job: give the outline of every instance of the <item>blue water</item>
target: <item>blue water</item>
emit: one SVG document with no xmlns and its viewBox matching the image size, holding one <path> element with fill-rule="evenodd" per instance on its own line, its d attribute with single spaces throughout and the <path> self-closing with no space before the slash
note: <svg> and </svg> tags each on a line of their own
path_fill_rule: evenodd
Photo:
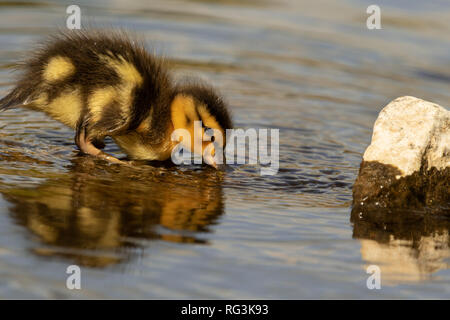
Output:
<svg viewBox="0 0 450 320">
<path fill-rule="evenodd" d="M 370 142 L 373 124 L 381 108 L 398 96 L 413 95 L 448 107 L 450 99 L 450 3 L 446 1 L 380 1 L 382 30 L 366 29 L 366 9 L 371 1 L 200 1 L 76 1 L 81 9 L 83 26 L 120 27 L 138 32 L 157 53 L 166 56 L 176 77 L 197 76 L 218 87 L 230 105 L 236 126 L 243 128 L 280 128 L 280 170 L 276 176 L 260 176 L 258 166 L 235 166 L 221 172 L 199 167 L 174 168 L 145 166 L 133 169 L 107 165 L 77 155 L 71 130 L 34 111 L 10 110 L 0 115 L 0 298 L 375 298 L 448 298 L 450 294 L 449 223 L 444 221 L 442 229 L 416 233 L 414 239 L 398 236 L 398 230 L 372 226 L 365 234 L 357 233 L 350 219 L 352 188 L 364 150 Z M 67 1 L 2 1 L 0 5 L 0 94 L 4 95 L 13 83 L 12 65 L 46 35 L 65 27 Z M 82 269 L 82 290 L 68 290 L 66 268 L 74 263 Z M 366 267 L 373 264 L 381 267 L 382 290 L 368 290 Z M 113 153 L 119 151 L 111 142 L 106 149 Z"/>
</svg>

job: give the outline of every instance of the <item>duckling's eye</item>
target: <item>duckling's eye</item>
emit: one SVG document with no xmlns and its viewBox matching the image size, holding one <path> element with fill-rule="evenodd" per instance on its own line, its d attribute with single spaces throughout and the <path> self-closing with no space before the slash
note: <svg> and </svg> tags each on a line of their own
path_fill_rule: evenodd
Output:
<svg viewBox="0 0 450 320">
<path fill-rule="evenodd" d="M 210 128 L 205 126 L 204 129 L 205 133 L 209 130 L 213 130 Z M 215 140 L 215 138 L 213 134 L 211 137 L 211 142 L 214 142 Z"/>
</svg>

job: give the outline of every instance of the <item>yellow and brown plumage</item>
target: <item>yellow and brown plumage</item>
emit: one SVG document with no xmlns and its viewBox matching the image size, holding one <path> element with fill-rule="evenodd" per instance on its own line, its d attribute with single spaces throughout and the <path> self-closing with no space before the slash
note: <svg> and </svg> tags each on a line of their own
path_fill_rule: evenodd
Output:
<svg viewBox="0 0 450 320">
<path fill-rule="evenodd" d="M 171 141 L 171 134 L 174 129 L 181 128 L 193 132 L 193 121 L 201 120 L 205 128 L 219 129 L 225 138 L 225 130 L 232 127 L 230 116 L 223 101 L 210 87 L 200 84 L 174 85 L 163 61 L 146 51 L 143 44 L 122 32 L 107 34 L 95 31 L 88 32 L 73 31 L 52 37 L 26 61 L 21 66 L 22 73 L 16 85 L 9 94 L 0 100 L 0 110 L 20 106 L 45 112 L 53 118 L 76 130 L 75 141 L 81 151 L 114 162 L 121 162 L 99 150 L 103 145 L 103 139 L 109 135 L 131 159 L 164 160 L 169 159 L 176 142 Z"/>
</svg>

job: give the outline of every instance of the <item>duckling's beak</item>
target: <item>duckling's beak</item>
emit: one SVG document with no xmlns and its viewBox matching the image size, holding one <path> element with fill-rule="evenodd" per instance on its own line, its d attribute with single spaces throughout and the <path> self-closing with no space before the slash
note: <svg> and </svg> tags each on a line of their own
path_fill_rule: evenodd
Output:
<svg viewBox="0 0 450 320">
<path fill-rule="evenodd" d="M 215 149 L 213 148 L 212 147 L 212 151 L 209 153 L 204 154 L 203 160 L 204 158 L 205 163 L 215 168 L 216 169 L 218 169 L 218 166 L 214 157 L 215 155 Z"/>
<path fill-rule="evenodd" d="M 205 163 L 215 168 L 216 169 L 218 169 L 218 165 L 216 163 L 213 155 L 208 155 L 204 156 L 204 159 Z"/>
</svg>

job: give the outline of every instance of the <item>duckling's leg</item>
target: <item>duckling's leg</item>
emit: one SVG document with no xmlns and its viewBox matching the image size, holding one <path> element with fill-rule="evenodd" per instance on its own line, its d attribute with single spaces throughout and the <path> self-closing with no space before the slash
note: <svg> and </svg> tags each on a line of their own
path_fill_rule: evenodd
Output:
<svg viewBox="0 0 450 320">
<path fill-rule="evenodd" d="M 83 153 L 91 155 L 110 162 L 115 163 L 125 164 L 126 163 L 102 151 L 95 146 L 94 143 L 98 143 L 99 139 L 95 139 L 89 138 L 86 132 L 86 126 L 80 125 L 79 124 L 75 138 L 75 141 L 77 145 Z"/>
</svg>

